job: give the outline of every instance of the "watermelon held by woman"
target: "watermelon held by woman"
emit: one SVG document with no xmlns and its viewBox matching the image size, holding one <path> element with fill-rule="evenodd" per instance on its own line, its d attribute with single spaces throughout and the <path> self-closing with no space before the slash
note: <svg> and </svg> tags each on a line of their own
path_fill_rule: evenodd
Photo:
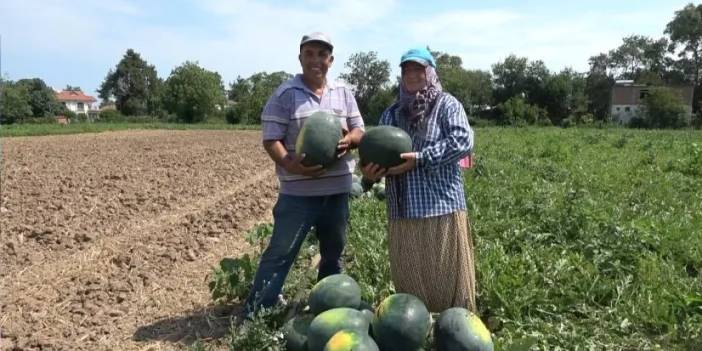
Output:
<svg viewBox="0 0 702 351">
<path fill-rule="evenodd" d="M 359 147 L 359 154 L 362 167 L 370 162 L 378 165 L 382 168 L 389 168 L 399 165 L 405 161 L 399 156 L 403 153 L 412 152 L 412 141 L 409 135 L 402 129 L 392 126 L 378 126 L 367 131 L 362 138 Z"/>
<path fill-rule="evenodd" d="M 435 324 L 434 336 L 436 345 L 438 351 L 493 351 L 494 348 L 490 333 L 478 316 L 464 308 L 454 307 L 446 310 L 441 313 Z"/>
<path fill-rule="evenodd" d="M 296 154 L 306 154 L 301 163 L 305 166 L 311 166 L 320 165 L 326 168 L 332 165 L 337 159 L 337 148 L 339 140 L 342 138 L 342 127 L 338 117 L 322 111 L 318 111 L 306 118 L 296 140 L 295 151 Z"/>
</svg>

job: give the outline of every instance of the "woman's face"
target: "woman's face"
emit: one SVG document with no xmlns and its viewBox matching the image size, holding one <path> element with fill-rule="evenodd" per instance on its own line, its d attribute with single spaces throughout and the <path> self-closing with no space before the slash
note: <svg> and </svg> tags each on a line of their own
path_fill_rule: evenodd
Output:
<svg viewBox="0 0 702 351">
<path fill-rule="evenodd" d="M 416 62 L 408 61 L 401 65 L 402 82 L 406 90 L 411 93 L 415 93 L 425 87 L 427 83 L 426 80 L 426 74 L 424 66 Z"/>
</svg>

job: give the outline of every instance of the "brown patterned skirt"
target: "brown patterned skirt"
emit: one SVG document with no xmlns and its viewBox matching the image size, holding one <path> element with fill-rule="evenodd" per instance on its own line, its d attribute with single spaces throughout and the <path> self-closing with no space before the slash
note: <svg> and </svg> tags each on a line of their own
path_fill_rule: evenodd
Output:
<svg viewBox="0 0 702 351">
<path fill-rule="evenodd" d="M 464 210 L 446 215 L 420 219 L 389 219 L 389 248 L 392 278 L 397 292 L 412 294 L 420 298 L 431 312 L 441 312 L 450 307 L 464 307 L 476 312 L 475 295 L 476 291 L 473 244 L 468 219 Z"/>
</svg>

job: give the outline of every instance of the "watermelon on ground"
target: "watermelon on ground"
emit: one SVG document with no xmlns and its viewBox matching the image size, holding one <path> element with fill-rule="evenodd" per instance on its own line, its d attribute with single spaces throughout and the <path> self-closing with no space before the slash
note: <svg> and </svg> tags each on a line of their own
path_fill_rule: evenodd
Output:
<svg viewBox="0 0 702 351">
<path fill-rule="evenodd" d="M 307 339 L 308 351 L 322 351 L 327 343 L 338 331 L 345 330 L 354 331 L 362 335 L 367 334 L 369 324 L 366 316 L 361 312 L 355 309 L 342 307 L 328 310 L 317 315 L 311 323 L 308 330 Z"/>
<path fill-rule="evenodd" d="M 431 317 L 429 312 L 423 302 L 418 298 L 410 294 L 399 293 L 390 296 L 383 300 L 377 309 L 372 322 L 372 329 L 373 335 L 379 347 L 385 351 L 415 351 L 421 349 L 425 342 L 431 325 Z"/>
<path fill-rule="evenodd" d="M 325 277 L 314 285 L 310 293 L 308 304 L 312 313 L 316 315 L 329 309 L 342 307 L 357 308 L 361 301 L 361 291 L 360 287 L 354 279 L 345 274 L 336 274 Z"/>
<path fill-rule="evenodd" d="M 341 330 L 332 336 L 325 346 L 323 351 L 379 351 L 378 347 L 372 338 L 366 334 L 347 330 Z"/>
<path fill-rule="evenodd" d="M 490 333 L 478 316 L 464 308 L 455 307 L 446 310 L 441 313 L 435 324 L 434 338 L 436 345 L 438 351 L 493 351 L 494 348 Z"/>
<path fill-rule="evenodd" d="M 286 343 L 286 350 L 293 351 L 307 351 L 307 333 L 310 324 L 315 316 L 307 314 L 308 315 L 302 315 L 296 316 L 288 321 L 283 328 L 283 333 Z"/>
</svg>

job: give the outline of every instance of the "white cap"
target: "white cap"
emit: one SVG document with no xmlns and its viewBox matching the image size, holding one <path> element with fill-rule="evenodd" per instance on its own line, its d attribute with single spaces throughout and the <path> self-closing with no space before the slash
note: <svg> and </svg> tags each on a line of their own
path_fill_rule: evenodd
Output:
<svg viewBox="0 0 702 351">
<path fill-rule="evenodd" d="M 314 32 L 303 36 L 301 41 L 300 43 L 300 47 L 301 47 L 305 44 L 311 42 L 318 42 L 329 47 L 330 51 L 334 50 L 333 49 L 333 46 L 329 37 L 327 34 L 320 32 Z"/>
</svg>

